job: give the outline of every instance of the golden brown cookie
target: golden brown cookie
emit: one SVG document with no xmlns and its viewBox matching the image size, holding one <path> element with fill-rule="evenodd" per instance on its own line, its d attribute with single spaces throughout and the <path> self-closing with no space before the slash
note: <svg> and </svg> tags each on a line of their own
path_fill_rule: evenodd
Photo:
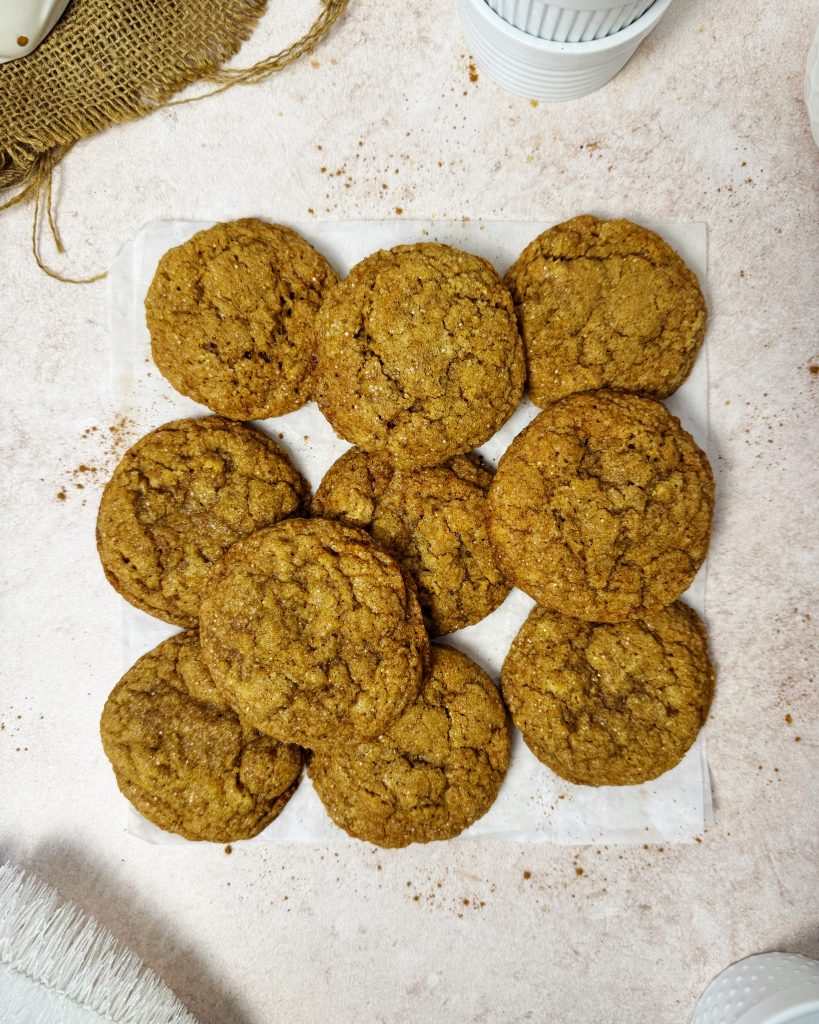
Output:
<svg viewBox="0 0 819 1024">
<path fill-rule="evenodd" d="M 428 655 L 428 640 L 413 585 L 396 563 L 363 532 L 333 521 L 293 519 L 246 537 L 231 548 L 213 572 L 200 614 L 203 651 L 215 681 L 228 692 L 229 699 L 254 726 L 280 739 L 307 747 L 373 738 L 394 721 L 418 692 Z"/>
<path fill-rule="evenodd" d="M 310 758 L 308 770 L 316 791 L 333 821 L 352 836 L 387 848 L 453 838 L 488 811 L 494 801 L 508 768 L 510 743 L 504 708 L 497 690 L 487 675 L 463 654 L 446 647 L 432 645 L 432 669 L 419 694 L 401 717 L 374 742 L 315 752 Z"/>
<path fill-rule="evenodd" d="M 125 674 L 107 699 L 100 723 L 103 748 L 113 767 L 119 788 L 139 812 L 158 826 L 193 840 L 228 842 L 255 836 L 278 815 L 296 788 L 303 758 L 298 747 L 281 743 L 254 730 L 231 709 L 213 683 L 202 658 L 197 634 L 187 631 L 165 641 L 144 656 Z"/>
<path fill-rule="evenodd" d="M 488 497 L 488 529 L 499 566 L 508 578 L 546 608 L 591 621 L 618 621 L 645 615 L 673 602 L 688 586 L 705 557 L 710 536 L 714 483 L 707 457 L 660 402 L 624 393 L 602 391 L 568 397 L 547 408 L 514 440 L 502 458 Z"/>
<path fill-rule="evenodd" d="M 714 673 L 708 657 L 705 627 L 694 611 L 679 602 L 643 618 L 612 624 L 591 623 L 559 615 L 535 606 L 513 642 L 502 669 L 502 692 L 516 725 L 537 758 L 566 780 L 583 785 L 631 785 L 654 779 L 678 763 L 694 741 L 707 716 L 714 690 Z"/>
<path fill-rule="evenodd" d="M 492 478 L 491 472 L 468 457 L 458 456 L 439 467 L 416 470 L 395 470 L 387 459 L 352 448 L 328 469 L 311 504 L 314 515 L 329 519 L 337 519 L 366 530 L 380 546 L 392 554 L 415 581 L 428 628 L 435 635 L 442 635 L 480 621 L 503 601 L 511 587 L 497 569 L 486 532 L 485 518 L 486 494 Z"/>
<path fill-rule="evenodd" d="M 107 579 L 128 602 L 155 616 L 183 626 L 196 626 L 201 590 L 213 563 L 240 537 L 301 511 L 308 492 L 308 486 L 276 443 L 252 427 L 217 417 L 172 421 L 147 434 L 126 453 L 103 492 L 97 522 L 97 547 Z"/>
<path fill-rule="evenodd" d="M 144 303 L 155 364 L 176 390 L 226 417 L 239 420 L 259 419 L 288 413 L 302 406 L 309 398 L 309 372 L 313 343 L 312 323 L 326 288 L 338 280 L 328 261 L 292 229 L 252 219 L 221 223 L 197 233 L 188 241 L 166 252 L 160 262 Z"/>
<path fill-rule="evenodd" d="M 625 220 L 602 221 L 591 215 L 579 216 L 545 231 L 526 247 L 505 277 L 515 301 L 520 330 L 526 347 L 530 398 L 541 407 L 572 393 L 609 387 L 638 392 L 658 398 L 669 396 L 688 376 L 704 338 L 708 313 L 696 276 L 664 240 L 648 229 Z"/>
<path fill-rule="evenodd" d="M 420 243 L 377 252 L 353 267 L 347 279 L 329 291 L 316 322 L 316 369 L 312 386 L 315 399 L 337 433 L 366 451 L 381 453 L 402 469 L 437 465 L 456 454 L 465 454 L 490 437 L 514 411 L 521 398 L 525 376 L 524 350 L 518 334 L 511 297 L 490 263 L 478 257 L 438 243 Z"/>
</svg>

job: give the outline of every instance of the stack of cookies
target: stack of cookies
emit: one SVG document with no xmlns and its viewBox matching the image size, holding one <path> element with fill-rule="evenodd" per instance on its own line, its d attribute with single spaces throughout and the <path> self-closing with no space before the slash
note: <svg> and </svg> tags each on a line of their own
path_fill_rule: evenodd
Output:
<svg viewBox="0 0 819 1024">
<path fill-rule="evenodd" d="M 441 244 L 419 243 L 372 254 L 339 282 L 326 259 L 292 230 L 252 220 L 218 224 L 163 256 L 145 303 L 154 359 L 169 382 L 219 415 L 165 424 L 137 443 L 124 457 L 104 491 L 98 519 L 98 548 L 107 579 L 133 605 L 185 629 L 139 660 L 110 694 L 101 721 L 103 744 L 123 793 L 150 821 L 189 838 L 227 842 L 255 835 L 277 816 L 297 785 L 303 762 L 331 819 L 352 835 L 387 847 L 454 837 L 489 810 L 507 771 L 510 744 L 504 700 L 529 746 L 544 763 L 573 783 L 624 785 L 651 779 L 678 763 L 707 715 L 713 684 L 702 623 L 677 600 L 706 555 L 714 487 L 706 457 L 660 403 L 688 374 L 705 333 L 705 306 L 694 275 L 659 237 L 633 224 L 581 217 L 544 233 L 523 252 L 503 282 L 487 261 Z M 354 446 L 328 470 L 314 497 L 283 449 L 245 421 L 294 411 L 312 395 L 335 431 Z M 488 676 L 464 654 L 429 640 L 478 622 L 501 604 L 514 584 L 538 602 L 503 664 L 502 697 Z M 518 408 L 528 372 L 530 398 L 545 409 L 510 445 L 495 475 L 473 454 Z"/>
</svg>

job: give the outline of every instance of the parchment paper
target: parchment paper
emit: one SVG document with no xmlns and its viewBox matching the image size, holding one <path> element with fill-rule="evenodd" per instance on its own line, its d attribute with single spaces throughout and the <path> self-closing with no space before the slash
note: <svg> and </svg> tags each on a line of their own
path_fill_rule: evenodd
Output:
<svg viewBox="0 0 819 1024">
<path fill-rule="evenodd" d="M 514 731 L 510 769 L 494 807 L 455 841 L 479 837 L 516 841 L 573 844 L 692 842 L 711 821 L 712 807 L 704 738 L 702 734 L 680 764 L 653 782 L 631 787 L 590 787 L 571 785 L 540 764 Z M 137 409 L 157 426 L 175 418 L 208 414 L 208 410 L 175 392 L 152 365 L 143 301 L 161 254 L 214 222 L 157 222 L 147 225 L 117 256 L 108 275 L 113 393 L 125 416 Z M 428 221 L 393 220 L 290 224 L 328 257 L 341 277 L 353 264 L 379 248 L 425 240 L 442 241 L 489 258 L 502 274 L 524 246 L 554 221 L 520 222 Z M 315 490 L 326 469 L 350 446 L 336 436 L 313 402 L 296 412 L 256 424 L 282 444 Z M 515 588 L 500 608 L 478 624 L 446 636 L 444 642 L 467 653 L 497 681 L 508 647 L 534 602 Z M 255 841 L 335 842 L 346 838 L 327 816 L 306 776 L 282 814 Z M 666 403 L 704 450 L 708 450 L 707 361 L 705 345 L 688 380 Z M 178 629 L 149 616 L 123 601 L 123 669 Z M 705 290 L 707 263 L 706 225 L 643 221 L 671 243 L 696 273 Z M 510 442 L 539 411 L 526 399 L 505 426 L 478 451 L 493 467 Z M 153 843 L 183 843 L 187 841 L 158 829 L 128 805 L 128 831 Z M 705 565 L 683 598 L 703 615 Z"/>
</svg>

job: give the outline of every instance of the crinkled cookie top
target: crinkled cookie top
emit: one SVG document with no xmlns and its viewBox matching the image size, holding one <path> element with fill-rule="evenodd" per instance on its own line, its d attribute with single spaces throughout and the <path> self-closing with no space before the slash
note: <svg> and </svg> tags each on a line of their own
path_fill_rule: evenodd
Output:
<svg viewBox="0 0 819 1024">
<path fill-rule="evenodd" d="M 588 785 L 631 785 L 653 779 L 676 765 L 694 741 L 707 716 L 714 688 L 714 673 L 708 657 L 705 628 L 695 613 L 687 606 L 677 603 L 643 618 L 615 624 L 590 623 L 560 615 L 535 606 L 513 642 L 502 670 L 502 691 L 515 723 L 535 755 L 555 772 L 573 783 Z"/>
<path fill-rule="evenodd" d="M 399 847 L 414 843 L 452 838 L 482 816 L 493 804 L 508 767 L 510 743 L 505 710 L 496 688 L 487 675 L 465 655 L 445 647 L 432 646 L 432 670 L 418 696 L 394 725 L 374 742 L 313 753 L 308 771 L 319 796 L 332 819 L 349 834 L 384 847 Z"/>
<path fill-rule="evenodd" d="M 145 611 L 181 626 L 196 626 L 201 594 L 210 569 L 238 538 L 301 511 L 309 488 L 277 443 L 252 427 L 217 417 L 179 420 L 163 425 L 142 438 L 125 454 L 104 490 L 97 519 L 97 547 L 107 579 L 126 600 Z"/>
<path fill-rule="evenodd" d="M 338 279 L 328 261 L 293 229 L 252 219 L 217 224 L 167 252 L 160 261 L 145 301 L 153 358 L 160 371 L 177 390 L 219 414 L 240 421 L 282 415 L 300 407 L 309 399 L 309 371 L 314 342 L 313 321 L 326 289 Z"/>
<path fill-rule="evenodd" d="M 542 407 L 567 395 L 603 388 L 618 388 L 663 398 L 675 391 L 690 373 L 705 334 L 707 311 L 697 278 L 668 244 L 654 232 L 626 220 L 603 221 L 585 214 L 546 230 L 528 245 L 504 278 L 513 296 L 527 357 L 531 401 Z"/>
<path fill-rule="evenodd" d="M 352 269 L 347 279 L 329 291 L 316 322 L 316 365 L 313 388 L 319 406 L 337 433 L 366 451 L 380 453 L 402 469 L 436 465 L 457 454 L 465 454 L 489 438 L 508 419 L 522 398 L 526 366 L 511 297 L 491 264 L 478 257 L 438 243 L 418 243 L 372 254 Z"/>
<path fill-rule="evenodd" d="M 486 492 L 493 476 L 490 471 L 470 458 L 459 455 L 441 466 L 416 470 L 395 469 L 387 459 L 352 448 L 328 469 L 312 501 L 313 514 L 330 519 L 337 519 L 366 530 L 380 545 L 390 552 L 414 579 L 427 624 L 434 635 L 441 635 L 480 621 L 502 602 L 511 588 L 496 566 L 485 529 Z"/>
<path fill-rule="evenodd" d="M 254 836 L 279 814 L 294 790 L 301 770 L 302 754 L 297 747 L 280 743 L 249 726 L 226 702 L 210 676 L 203 661 L 196 632 L 175 635 L 144 656 L 122 678 L 108 698 L 101 719 L 101 733 L 104 750 L 112 764 L 120 789 L 140 813 L 162 828 L 195 840 L 229 842 Z"/>
<path fill-rule="evenodd" d="M 413 584 L 393 559 L 364 532 L 333 521 L 293 519 L 251 535 L 233 546 L 214 570 L 200 610 L 202 645 L 211 674 L 243 715 L 258 728 L 282 740 L 308 747 L 374 738 L 390 725 L 418 693 L 428 656 L 428 641 Z"/>
<path fill-rule="evenodd" d="M 706 555 L 710 533 L 714 484 L 707 457 L 660 402 L 625 393 L 602 391 L 568 397 L 547 408 L 514 440 L 502 458 L 488 496 L 488 530 L 499 565 L 507 577 L 546 608 L 591 621 L 617 621 L 641 616 L 670 604 L 687 588 Z"/>
</svg>

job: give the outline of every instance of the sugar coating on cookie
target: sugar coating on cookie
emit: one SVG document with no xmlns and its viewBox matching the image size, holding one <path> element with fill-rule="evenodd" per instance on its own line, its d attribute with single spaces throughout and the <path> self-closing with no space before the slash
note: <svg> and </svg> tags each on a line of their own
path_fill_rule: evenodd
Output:
<svg viewBox="0 0 819 1024">
<path fill-rule="evenodd" d="M 690 372 L 705 335 L 707 311 L 697 278 L 672 248 L 656 233 L 626 220 L 603 221 L 585 214 L 543 232 L 526 247 L 504 278 L 513 295 L 527 357 L 529 396 L 540 407 L 572 393 L 612 387 L 664 398 L 677 389 Z"/>
<path fill-rule="evenodd" d="M 672 602 L 688 587 L 707 553 L 713 505 L 714 482 L 707 457 L 660 402 L 626 393 L 603 391 L 567 397 L 546 409 L 514 440 L 502 458 L 488 495 L 488 531 L 499 566 L 508 578 L 546 608 L 591 621 L 617 621 L 642 616 Z"/>
<path fill-rule="evenodd" d="M 491 264 L 478 257 L 438 243 L 418 243 L 372 254 L 352 269 L 347 279 L 329 290 L 316 322 L 316 367 L 313 384 L 314 397 L 337 433 L 366 451 L 384 454 L 396 465 L 407 468 L 437 465 L 456 454 L 465 454 L 489 438 L 508 419 L 521 399 L 525 377 L 525 362 L 511 297 Z"/>
<path fill-rule="evenodd" d="M 707 716 L 714 690 L 714 672 L 708 657 L 705 627 L 693 610 L 677 602 L 642 619 L 610 624 L 589 623 L 535 607 L 513 642 L 502 669 L 502 692 L 517 727 L 536 756 L 560 776 L 574 783 L 586 785 L 632 785 L 653 779 L 677 765 L 696 738 Z"/>
<path fill-rule="evenodd" d="M 179 420 L 163 425 L 142 438 L 124 455 L 104 490 L 97 519 L 97 547 L 107 579 L 126 600 L 150 614 L 182 626 L 197 625 L 201 591 L 213 565 L 238 538 L 301 512 L 309 488 L 277 443 L 250 426 L 218 417 Z"/>
<path fill-rule="evenodd" d="M 165 641 L 144 656 L 125 674 L 107 699 L 101 718 L 101 739 L 121 791 L 141 814 L 162 828 L 194 840 L 229 842 L 255 836 L 277 816 L 295 790 L 303 763 L 300 748 L 280 743 L 250 727 L 226 702 L 206 670 L 196 632 L 184 632 Z"/>
<path fill-rule="evenodd" d="M 486 494 L 493 474 L 473 459 L 460 455 L 438 467 L 414 470 L 395 469 L 387 459 L 352 448 L 328 469 L 313 499 L 312 514 L 329 519 L 337 519 L 366 530 L 383 548 L 390 552 L 414 579 L 427 625 L 433 635 L 441 635 L 480 621 L 502 603 L 510 588 L 495 564 L 485 525 Z"/>
<path fill-rule="evenodd" d="M 300 407 L 309 399 L 309 371 L 314 342 L 312 323 L 325 291 L 337 278 L 328 261 L 294 230 L 250 218 L 214 225 L 163 255 L 144 302 L 153 358 L 159 370 L 177 390 L 219 414 L 233 419 L 250 420 L 282 415 Z"/>
<path fill-rule="evenodd" d="M 307 767 L 316 791 L 332 819 L 350 835 L 383 847 L 401 847 L 413 843 L 453 838 L 486 813 L 494 801 L 508 768 L 510 743 L 505 711 L 497 690 L 487 675 L 465 655 L 449 648 L 432 645 L 432 670 L 417 696 L 398 721 L 374 742 L 314 752 Z"/>
<path fill-rule="evenodd" d="M 280 739 L 307 747 L 373 738 L 390 725 L 418 692 L 428 655 L 428 641 L 413 584 L 393 559 L 361 531 L 333 521 L 292 519 L 241 540 L 230 549 L 214 571 L 201 606 L 201 635 L 206 661 L 216 681 L 228 694 L 231 701 L 256 727 Z"/>
</svg>

